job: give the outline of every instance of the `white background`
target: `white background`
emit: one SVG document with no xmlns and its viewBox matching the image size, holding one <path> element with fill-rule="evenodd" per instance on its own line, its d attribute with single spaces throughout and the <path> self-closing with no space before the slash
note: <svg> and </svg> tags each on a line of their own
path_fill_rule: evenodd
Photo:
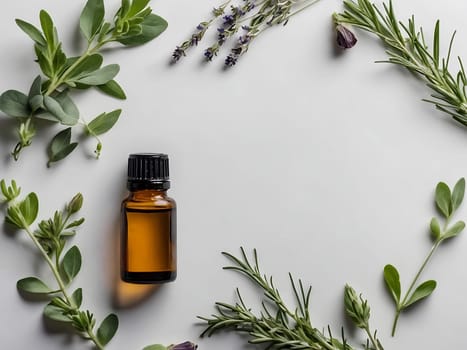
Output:
<svg viewBox="0 0 467 350">
<path fill-rule="evenodd" d="M 47 139 L 56 132 L 41 132 L 16 163 L 7 156 L 16 141 L 8 133 L 6 117 L 1 116 L 0 178 L 16 179 L 25 192 L 36 191 L 41 201 L 40 218 L 46 218 L 79 191 L 86 197 L 82 213 L 87 220 L 72 242 L 80 246 L 84 265 L 74 285 L 84 287 L 84 303 L 101 321 L 111 310 L 120 316 L 120 328 L 108 349 L 141 349 L 144 345 L 194 340 L 203 349 L 244 349 L 245 339 L 231 333 L 207 339 L 197 338 L 204 327 L 198 325 L 196 316 L 212 314 L 214 301 L 235 302 L 234 288 L 240 286 L 247 302 L 256 306 L 259 294 L 240 276 L 220 269 L 227 262 L 220 251 L 239 252 L 239 246 L 258 249 L 264 272 L 273 274 L 286 299 L 292 303 L 287 276 L 289 270 L 313 287 L 311 312 L 314 326 L 322 328 L 329 324 L 337 335 L 344 324 L 348 336 L 357 346 L 364 337 L 345 320 L 342 300 L 344 283 L 349 283 L 367 298 L 372 308 L 371 326 L 376 329 L 386 349 L 458 349 L 467 347 L 465 313 L 467 309 L 467 240 L 463 235 L 441 246 L 421 278 L 438 280 L 438 287 L 432 297 L 400 317 L 397 337 L 390 337 L 394 306 L 383 285 L 382 268 L 389 262 L 399 267 L 404 291 L 431 245 L 428 230 L 429 219 L 435 214 L 432 195 L 437 182 L 443 180 L 452 186 L 458 178 L 467 175 L 467 130 L 421 100 L 430 94 L 424 84 L 399 67 L 372 62 L 386 58 L 383 48 L 373 36 L 358 31 L 359 44 L 344 54 L 335 50 L 331 14 L 342 9 L 340 1 L 324 0 L 292 19 L 285 28 L 274 28 L 261 35 L 234 69 L 222 70 L 224 53 L 210 64 L 201 63 L 203 51 L 215 34 L 211 32 L 203 43 L 175 66 L 169 65 L 172 48 L 185 39 L 216 3 L 211 1 L 175 0 L 152 2 L 153 9 L 169 21 L 169 28 L 156 40 L 142 47 L 107 51 L 105 61 L 122 65 L 118 80 L 128 93 L 127 101 L 115 100 L 91 90 L 76 96 L 82 115 L 89 120 L 101 112 L 123 107 L 122 119 L 104 138 L 102 159 L 92 160 L 93 140 L 86 141 L 67 159 L 49 169 L 45 168 Z M 118 267 L 117 247 L 120 201 L 125 197 L 125 169 L 129 152 L 164 152 L 170 155 L 172 186 L 169 194 L 178 201 L 179 275 L 176 282 L 164 286 L 136 305 L 128 305 L 138 296 L 124 294 L 116 279 Z M 46 270 L 21 232 L 15 236 L 3 233 L 0 238 L 0 340 L 2 349 L 85 349 L 91 346 L 77 337 L 57 332 L 44 324 L 41 312 L 45 302 L 26 301 L 17 293 L 16 280 L 36 274 L 47 277 Z M 53 16 L 67 52 L 77 54 L 81 48 L 76 22 L 84 1 L 43 0 L 35 1 L 18 0 L 5 2 L 0 13 L 0 27 L 3 34 L 0 43 L 0 91 L 14 88 L 25 92 L 38 72 L 30 40 L 15 26 L 14 17 L 37 24 L 39 10 L 44 7 Z M 466 3 L 460 0 L 431 1 L 413 0 L 393 3 L 401 20 L 414 14 L 430 36 L 436 19 L 441 19 L 444 50 L 454 29 L 458 30 L 454 54 L 467 57 Z M 118 8 L 119 0 L 106 1 L 109 16 Z M 465 205 L 458 218 L 467 219 Z"/>
</svg>

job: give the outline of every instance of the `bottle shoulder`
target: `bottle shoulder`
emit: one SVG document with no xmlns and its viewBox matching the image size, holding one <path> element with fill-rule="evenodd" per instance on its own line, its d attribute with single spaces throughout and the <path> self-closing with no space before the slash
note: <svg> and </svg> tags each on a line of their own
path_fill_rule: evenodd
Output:
<svg viewBox="0 0 467 350">
<path fill-rule="evenodd" d="M 139 191 L 135 192 L 130 192 L 128 196 L 123 200 L 122 204 L 122 208 L 138 208 L 142 209 L 146 208 L 175 209 L 176 207 L 176 201 L 172 198 L 168 196 L 165 192 L 157 191 Z"/>
</svg>

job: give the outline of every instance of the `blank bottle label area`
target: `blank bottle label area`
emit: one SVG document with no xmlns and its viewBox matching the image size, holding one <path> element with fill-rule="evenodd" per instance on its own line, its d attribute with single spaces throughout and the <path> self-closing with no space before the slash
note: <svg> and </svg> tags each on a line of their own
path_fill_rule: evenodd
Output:
<svg viewBox="0 0 467 350">
<path fill-rule="evenodd" d="M 172 232 L 172 210 L 136 210 L 127 208 L 126 213 L 126 231 L 127 235 L 126 240 L 127 247 L 126 260 L 126 267 L 128 272 L 152 272 L 173 271 L 175 268 L 175 256 L 173 256 L 173 246 L 177 243 L 173 241 Z"/>
</svg>

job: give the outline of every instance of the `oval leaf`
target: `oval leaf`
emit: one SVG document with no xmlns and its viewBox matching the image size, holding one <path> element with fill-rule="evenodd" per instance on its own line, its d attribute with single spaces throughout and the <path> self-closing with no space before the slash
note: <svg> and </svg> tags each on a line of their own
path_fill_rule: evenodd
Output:
<svg viewBox="0 0 467 350">
<path fill-rule="evenodd" d="M 36 194 L 32 192 L 28 194 L 26 198 L 19 204 L 19 209 L 27 225 L 31 225 L 36 219 L 38 214 L 39 204 L 38 198 Z"/>
<path fill-rule="evenodd" d="M 102 55 L 96 53 L 86 57 L 76 66 L 69 72 L 68 76 L 69 80 L 73 80 L 78 78 L 82 76 L 97 70 L 101 67 L 103 60 Z"/>
<path fill-rule="evenodd" d="M 54 291 L 48 287 L 44 282 L 39 279 L 35 277 L 29 277 L 20 280 L 17 282 L 17 286 L 18 290 L 29 293 L 40 294 L 48 294 Z"/>
<path fill-rule="evenodd" d="M 82 303 L 82 288 L 78 288 L 71 296 L 72 299 L 75 304 L 75 305 L 78 309 L 81 305 Z"/>
<path fill-rule="evenodd" d="M 71 128 L 68 128 L 61 131 L 54 137 L 49 145 L 49 157 L 48 166 L 53 162 L 61 160 L 70 154 L 76 147 L 79 143 L 70 143 L 71 137 Z"/>
<path fill-rule="evenodd" d="M 465 223 L 463 221 L 459 221 L 449 228 L 443 236 L 443 239 L 445 239 L 457 236 L 465 227 Z"/>
<path fill-rule="evenodd" d="M 453 189 L 452 196 L 452 205 L 453 211 L 457 210 L 461 204 L 463 200 L 465 191 L 465 180 L 466 179 L 462 178 L 458 180 Z"/>
<path fill-rule="evenodd" d="M 44 311 L 44 316 L 48 318 L 49 319 L 60 322 L 71 322 L 71 321 L 67 316 L 63 314 L 63 309 L 62 309 L 57 306 L 53 305 L 49 303 L 45 307 L 43 313 Z"/>
<path fill-rule="evenodd" d="M 40 21 L 43 33 L 44 33 L 46 41 L 50 43 L 54 43 L 54 33 L 53 22 L 51 17 L 45 10 L 41 10 L 40 13 L 39 18 L 40 16 Z"/>
<path fill-rule="evenodd" d="M 430 225 L 430 229 L 433 237 L 436 241 L 440 236 L 441 234 L 441 229 L 438 221 L 434 216 L 431 220 Z"/>
<path fill-rule="evenodd" d="M 5 92 L 0 96 L 0 110 L 6 114 L 12 117 L 26 117 L 30 115 L 31 111 L 29 107 L 28 100 L 28 96 L 19 91 L 15 90 L 9 90 Z"/>
<path fill-rule="evenodd" d="M 88 133 L 95 135 L 100 135 L 106 132 L 112 128 L 118 120 L 121 113 L 121 109 L 120 109 L 107 113 L 103 113 L 90 122 L 87 126 Z"/>
<path fill-rule="evenodd" d="M 432 280 L 428 280 L 419 285 L 410 297 L 409 300 L 402 306 L 405 308 L 429 296 L 435 289 L 437 284 L 436 281 Z"/>
<path fill-rule="evenodd" d="M 96 85 L 102 85 L 107 83 L 113 79 L 118 73 L 120 68 L 118 64 L 111 64 L 83 76 L 76 80 L 76 82 L 82 84 L 95 86 Z"/>
<path fill-rule="evenodd" d="M 88 0 L 80 16 L 80 29 L 87 41 L 90 42 L 101 27 L 103 23 L 105 12 L 104 4 L 103 0 Z"/>
<path fill-rule="evenodd" d="M 55 117 L 60 123 L 64 125 L 68 125 L 72 126 L 76 124 L 78 120 L 78 118 L 76 115 L 68 114 L 64 109 L 58 100 L 49 96 L 44 96 L 44 105 L 48 112 Z"/>
<path fill-rule="evenodd" d="M 394 300 L 397 306 L 398 304 L 399 306 L 401 290 L 399 273 L 398 272 L 396 268 L 392 265 L 389 264 L 384 267 L 384 279 L 386 283 L 386 285 Z"/>
<path fill-rule="evenodd" d="M 42 46 L 46 46 L 46 42 L 44 37 L 40 31 L 39 29 L 38 29 L 33 25 L 20 19 L 16 19 L 15 21 L 18 26 L 37 44 Z"/>
<path fill-rule="evenodd" d="M 451 195 L 449 187 L 445 184 L 445 183 L 441 182 L 437 185 L 435 193 L 435 199 L 437 206 L 440 211 L 446 218 L 449 217 L 452 212 L 452 208 Z"/>
<path fill-rule="evenodd" d="M 105 346 L 113 337 L 117 331 L 119 322 L 118 321 L 118 317 L 114 314 L 109 314 L 103 321 L 99 327 L 97 331 L 97 338 L 101 344 L 101 345 Z"/>
<path fill-rule="evenodd" d="M 63 259 L 61 263 L 61 268 L 63 272 L 64 272 L 68 282 L 71 282 L 76 275 L 77 275 L 80 270 L 81 266 L 81 254 L 77 246 L 74 246 L 68 250 Z"/>
<path fill-rule="evenodd" d="M 111 80 L 105 84 L 100 85 L 96 85 L 100 90 L 108 95 L 122 100 L 126 99 L 126 95 L 124 91 L 118 83 L 114 80 Z"/>
<path fill-rule="evenodd" d="M 148 42 L 160 35 L 167 28 L 168 24 L 166 20 L 161 17 L 151 13 L 145 18 L 141 24 L 142 30 L 140 34 L 133 36 L 124 37 L 116 40 L 124 45 L 140 45 Z"/>
</svg>

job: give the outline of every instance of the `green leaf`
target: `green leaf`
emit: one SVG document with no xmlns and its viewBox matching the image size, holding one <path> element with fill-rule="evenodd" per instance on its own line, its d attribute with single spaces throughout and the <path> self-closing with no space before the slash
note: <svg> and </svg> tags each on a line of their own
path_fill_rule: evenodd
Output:
<svg viewBox="0 0 467 350">
<path fill-rule="evenodd" d="M 440 236 L 441 234 L 441 229 L 438 221 L 434 216 L 431 220 L 430 225 L 430 229 L 433 237 L 436 241 Z"/>
<path fill-rule="evenodd" d="M 87 74 L 82 76 L 74 81 L 78 83 L 88 85 L 102 85 L 107 83 L 113 79 L 119 72 L 120 68 L 118 64 L 112 64 L 106 66 Z"/>
<path fill-rule="evenodd" d="M 464 197 L 465 189 L 465 179 L 461 177 L 455 185 L 452 194 L 452 210 L 454 211 L 458 209 L 462 202 Z"/>
<path fill-rule="evenodd" d="M 96 135 L 100 135 L 106 132 L 112 128 L 118 120 L 121 113 L 121 109 L 117 109 L 109 113 L 103 113 L 98 116 L 90 122 L 87 126 L 87 130 L 89 134 Z"/>
<path fill-rule="evenodd" d="M 113 337 L 117 331 L 119 322 L 118 321 L 118 317 L 114 314 L 109 314 L 103 321 L 99 327 L 97 331 L 97 338 L 101 344 L 101 345 L 105 346 Z"/>
<path fill-rule="evenodd" d="M 398 272 L 396 268 L 392 265 L 389 264 L 384 267 L 384 279 L 386 283 L 386 285 L 392 296 L 397 306 L 398 304 L 399 306 L 401 290 L 399 273 Z"/>
<path fill-rule="evenodd" d="M 151 0 L 133 0 L 133 1 L 126 15 L 126 17 L 133 17 L 142 11 L 147 6 L 150 1 Z"/>
<path fill-rule="evenodd" d="M 61 160 L 70 154 L 76 147 L 79 143 L 70 143 L 71 137 L 71 128 L 67 128 L 59 132 L 52 140 L 49 146 L 49 159 L 48 166 L 51 162 L 55 162 Z"/>
<path fill-rule="evenodd" d="M 70 318 L 63 313 L 64 311 L 63 309 L 50 303 L 45 306 L 43 313 L 44 311 L 44 316 L 48 318 L 49 319 L 60 322 L 71 322 Z"/>
<path fill-rule="evenodd" d="M 60 104 L 59 100 L 49 96 L 44 96 L 44 105 L 47 111 L 58 120 L 61 124 L 73 126 L 78 122 L 78 118 L 75 113 L 71 114 L 67 113 L 64 109 L 64 107 Z"/>
<path fill-rule="evenodd" d="M 86 57 L 75 67 L 70 71 L 68 75 L 68 79 L 72 81 L 84 75 L 97 70 L 101 67 L 103 60 L 103 56 L 97 53 Z"/>
<path fill-rule="evenodd" d="M 79 226 L 86 220 L 84 218 L 80 218 L 80 219 L 74 221 L 69 224 L 64 228 L 67 229 Z"/>
<path fill-rule="evenodd" d="M 98 85 L 97 86 L 100 90 L 108 95 L 122 100 L 126 99 L 126 96 L 124 91 L 118 83 L 114 80 L 109 80 L 106 84 Z"/>
<path fill-rule="evenodd" d="M 167 350 L 167 347 L 163 345 L 159 344 L 153 344 L 155 345 L 150 345 L 143 348 L 143 350 Z"/>
<path fill-rule="evenodd" d="M 79 118 L 79 111 L 76 105 L 70 97 L 67 89 L 65 89 L 55 96 L 54 95 L 55 100 L 59 103 L 65 113 L 74 120 L 78 120 Z"/>
<path fill-rule="evenodd" d="M 39 29 L 38 29 L 33 25 L 20 19 L 16 19 L 15 21 L 18 26 L 37 44 L 43 46 L 47 46 L 46 41 Z"/>
<path fill-rule="evenodd" d="M 42 95 L 36 95 L 29 99 L 29 105 L 34 112 L 42 108 L 42 109 L 45 108 L 44 104 L 44 100 Z M 52 121 L 56 121 L 55 117 L 54 119 L 53 117 Z"/>
<path fill-rule="evenodd" d="M 21 201 L 19 205 L 19 209 L 27 225 L 31 225 L 36 219 L 38 214 L 39 204 L 38 198 L 36 194 L 32 192 L 28 194 L 26 198 L 22 201 Z"/>
<path fill-rule="evenodd" d="M 45 10 L 41 10 L 40 13 L 40 21 L 43 33 L 44 33 L 46 41 L 50 44 L 50 43 L 54 43 L 54 31 L 53 22 L 51 17 Z"/>
<path fill-rule="evenodd" d="M 104 21 L 105 11 L 104 4 L 103 0 L 88 0 L 80 16 L 80 27 L 81 31 L 88 42 L 91 42 L 94 37 L 101 27 Z"/>
<path fill-rule="evenodd" d="M 28 277 L 26 278 L 20 279 L 17 283 L 17 289 L 24 292 L 36 294 L 48 294 L 53 292 L 53 290 L 48 287 L 44 282 L 39 279 L 35 277 Z"/>
<path fill-rule="evenodd" d="M 7 223 L 12 225 L 20 229 L 26 229 L 27 227 L 23 221 L 23 218 L 19 208 L 17 205 L 12 205 L 7 208 L 7 216 L 6 214 L 5 220 Z"/>
<path fill-rule="evenodd" d="M 117 41 L 124 45 L 139 45 L 144 44 L 152 40 L 161 34 L 167 28 L 168 24 L 166 20 L 161 17 L 154 14 L 149 14 L 144 20 L 141 24 L 142 28 L 142 32 L 138 35 L 125 37 L 116 39 Z"/>
<path fill-rule="evenodd" d="M 435 195 L 435 199 L 437 206 L 440 211 L 446 218 L 449 217 L 452 212 L 452 211 L 451 193 L 449 187 L 444 183 L 442 182 L 438 183 L 438 184 L 436 188 Z"/>
<path fill-rule="evenodd" d="M 6 114 L 12 117 L 28 117 L 31 112 L 28 101 L 28 96 L 19 91 L 15 90 L 8 90 L 3 93 L 0 97 L 0 110 Z"/>
<path fill-rule="evenodd" d="M 76 307 L 78 308 L 81 306 L 82 302 L 82 288 L 79 288 L 75 290 L 71 296 L 72 299 Z"/>
<path fill-rule="evenodd" d="M 402 306 L 405 308 L 429 296 L 435 289 L 437 284 L 436 281 L 432 280 L 428 280 L 419 285 L 410 297 L 409 300 Z"/>
<path fill-rule="evenodd" d="M 444 239 L 445 239 L 457 236 L 465 227 L 465 223 L 462 221 L 458 221 L 446 231 L 442 237 Z"/>
<path fill-rule="evenodd" d="M 63 259 L 61 263 L 61 267 L 66 277 L 68 282 L 71 282 L 80 270 L 81 266 L 81 254 L 77 246 L 74 246 L 68 250 Z"/>
<path fill-rule="evenodd" d="M 28 95 L 29 99 L 37 95 L 42 95 L 42 89 L 41 91 L 42 85 L 41 77 L 39 74 L 34 80 L 30 88 Z"/>
</svg>

